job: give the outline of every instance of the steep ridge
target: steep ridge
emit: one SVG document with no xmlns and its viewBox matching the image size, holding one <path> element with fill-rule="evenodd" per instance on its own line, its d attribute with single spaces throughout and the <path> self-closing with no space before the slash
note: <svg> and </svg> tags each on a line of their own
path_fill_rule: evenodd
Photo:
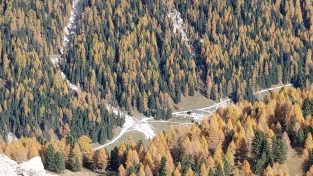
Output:
<svg viewBox="0 0 313 176">
<path fill-rule="evenodd" d="M 51 57 L 51 61 L 55 67 L 57 67 L 60 74 L 64 81 L 66 81 L 66 82 L 70 89 L 77 92 L 78 91 L 78 87 L 72 83 L 67 79 L 65 74 L 64 72 L 60 70 L 59 65 L 65 50 L 66 50 L 69 44 L 73 39 L 76 33 L 76 24 L 78 21 L 82 11 L 83 1 L 84 0 L 73 0 L 72 4 L 72 8 L 70 16 L 69 21 L 65 27 L 64 30 L 63 44 L 61 49 L 60 50 L 60 54 L 55 55 Z M 114 114 L 117 115 L 120 113 L 124 115 L 125 115 L 125 123 L 121 132 L 118 136 L 122 136 L 128 129 L 132 128 L 132 129 L 143 133 L 147 138 L 151 138 L 155 136 L 155 134 L 151 127 L 152 126 L 147 123 L 143 123 L 143 121 L 140 121 L 140 123 L 135 123 L 138 122 L 135 118 L 124 113 L 112 106 L 109 108 L 112 108 Z M 118 137 L 105 144 L 108 145 L 116 141 L 119 137 Z"/>
<path fill-rule="evenodd" d="M 114 143 L 126 133 L 130 131 L 137 131 L 143 133 L 148 140 L 155 136 L 155 132 L 154 131 L 149 123 L 157 122 L 166 123 L 171 123 L 171 122 L 160 120 L 161 121 L 155 120 L 151 117 L 149 118 L 145 118 L 139 121 L 135 118 L 125 114 L 125 123 L 121 131 L 115 138 L 108 142 L 94 149 L 96 150 L 105 147 Z M 193 51 L 192 45 L 189 44 L 190 41 L 185 30 L 183 20 L 180 13 L 175 8 L 174 4 L 169 5 L 167 4 L 169 11 L 167 16 L 173 24 L 173 32 L 181 35 L 181 39 L 185 42 L 186 46 Z M 193 110 L 182 111 L 178 112 L 173 112 L 172 115 L 181 116 L 191 116 L 186 113 L 193 111 L 202 111 L 202 113 L 192 113 L 191 117 L 196 121 L 200 122 L 205 116 L 211 114 L 220 107 L 224 107 L 228 105 L 233 103 L 231 99 L 226 99 L 216 104 L 211 106 Z M 253 94 L 257 94 L 270 91 L 271 90 L 279 89 L 287 86 L 291 86 L 291 84 L 285 84 L 287 85 L 279 86 L 262 90 Z M 116 109 L 112 109 L 116 114 L 120 112 Z M 191 123 L 176 122 L 182 124 L 189 124 Z M 164 1 L 162 2 L 166 5 Z"/>
<path fill-rule="evenodd" d="M 60 74 L 61 74 L 62 78 L 67 84 L 71 89 L 77 92 L 78 91 L 78 87 L 72 83 L 67 79 L 65 74 L 59 67 L 62 57 L 69 44 L 73 39 L 73 38 L 76 33 L 76 24 L 78 21 L 82 11 L 83 0 L 73 0 L 72 4 L 72 8 L 70 16 L 69 21 L 64 30 L 63 44 L 60 50 L 60 54 L 55 55 L 51 57 L 51 61 L 55 67 L 57 67 Z M 130 130 L 134 130 L 143 133 L 147 138 L 151 138 L 155 136 L 155 133 L 150 124 L 145 121 L 150 120 L 153 118 L 145 118 L 139 121 L 135 118 L 124 113 L 114 107 L 110 107 L 116 115 L 120 113 L 125 115 L 125 123 L 122 130 L 118 136 L 112 140 L 105 144 L 95 149 L 96 150 L 100 148 L 104 147 L 113 143 L 121 137 L 125 133 Z M 189 49 L 193 49 L 189 43 L 189 40 L 183 26 L 183 20 L 180 15 L 180 14 L 175 8 L 173 4 L 172 4 L 170 9 L 173 9 L 167 14 L 168 18 L 172 21 L 174 28 L 174 33 L 179 33 Z"/>
<path fill-rule="evenodd" d="M 0 176 L 12 176 L 23 175 L 42 176 L 47 175 L 45 169 L 44 171 L 44 166 L 40 157 L 38 156 L 35 157 L 31 159 L 20 164 L 19 164 L 5 155 L 0 155 Z"/>
<path fill-rule="evenodd" d="M 69 20 L 67 24 L 64 28 L 64 35 L 63 39 L 62 48 L 60 48 L 60 54 L 57 54 L 53 56 L 50 58 L 52 63 L 58 70 L 61 75 L 62 79 L 66 82 L 70 89 L 71 89 L 77 92 L 78 91 L 78 87 L 74 84 L 71 83 L 67 78 L 63 71 L 60 70 L 59 65 L 65 50 L 66 50 L 69 44 L 73 39 L 76 33 L 76 24 L 79 19 L 81 13 L 83 8 L 82 9 L 83 4 L 83 0 L 73 0 L 72 3 L 72 9 L 71 11 Z"/>
<path fill-rule="evenodd" d="M 155 133 L 151 126 L 147 121 L 153 118 L 145 118 L 139 121 L 135 118 L 124 113 L 117 109 L 118 108 L 111 107 L 114 114 L 122 113 L 125 117 L 125 122 L 121 131 L 115 138 L 101 146 L 94 149 L 96 150 L 105 147 L 115 142 L 122 136 L 129 131 L 134 130 L 143 133 L 147 138 L 151 138 L 155 136 Z M 81 5 L 82 7 L 82 0 L 74 0 L 73 2 L 72 9 L 69 21 L 67 25 L 64 30 L 64 34 L 63 43 L 62 47 L 60 51 L 62 55 L 64 51 L 67 48 L 69 43 L 73 38 L 75 34 L 76 26 L 77 21 L 82 10 Z M 173 32 L 181 35 L 181 38 L 185 43 L 188 48 L 192 50 L 192 47 L 189 42 L 190 42 L 184 27 L 183 19 L 181 18 L 181 14 L 176 10 L 173 4 L 169 6 L 169 12 L 167 16 L 173 24 Z M 202 108 L 197 110 L 205 112 L 202 114 L 197 114 L 193 116 L 196 120 L 202 119 L 204 113 L 208 113 L 210 114 L 219 107 L 224 106 L 231 103 L 229 98 L 215 105 L 208 107 Z M 67 83 L 70 88 L 75 91 L 79 91 L 78 90 L 77 86 L 73 84 L 67 79 L 65 74 L 59 69 L 59 71 L 62 77 Z M 61 59 L 61 55 L 57 55 L 51 58 L 53 65 L 59 68 L 59 64 Z M 186 115 L 187 111 L 182 112 L 174 112 L 173 115 Z M 264 92 L 272 89 L 263 90 L 260 92 Z M 154 122 L 153 120 L 149 122 Z"/>
<path fill-rule="evenodd" d="M 58 68 L 59 73 L 60 73 L 62 78 L 67 84 L 69 88 L 76 92 L 78 91 L 78 87 L 69 81 L 66 77 L 65 73 L 61 70 L 59 65 L 60 63 L 65 50 L 68 48 L 69 44 L 73 39 L 76 33 L 76 25 L 83 9 L 82 7 L 83 5 L 83 0 L 73 0 L 72 3 L 72 8 L 70 16 L 69 21 L 65 27 L 64 30 L 63 44 L 61 49 L 60 50 L 60 54 L 55 55 L 50 58 L 53 65 Z M 120 137 L 128 130 L 135 130 L 140 132 L 144 134 L 147 138 L 151 138 L 155 136 L 155 133 L 152 128 L 148 123 L 145 123 L 145 118 L 140 121 L 139 121 L 135 118 L 126 114 L 126 113 L 122 112 L 116 108 L 108 105 L 107 108 L 111 108 L 113 111 L 114 115 L 123 114 L 125 117 L 125 122 L 123 126 L 123 128 L 120 134 L 115 138 L 104 145 L 100 146 L 101 147 L 96 148 L 96 150 L 100 148 L 104 147 L 112 143 L 113 143 Z"/>
<path fill-rule="evenodd" d="M 167 16 L 171 21 L 173 25 L 173 33 L 181 35 L 181 38 L 184 43 L 185 41 L 185 45 L 191 50 L 193 56 L 195 56 L 194 50 L 192 44 L 191 46 L 190 41 L 186 31 L 184 21 L 181 16 L 181 13 L 176 9 L 174 4 L 167 4 L 167 3 L 163 1 L 163 3 L 167 6 L 168 10 L 168 12 Z"/>
<path fill-rule="evenodd" d="M 143 119 L 139 121 L 135 118 L 130 116 L 126 114 L 125 117 L 125 122 L 121 131 L 115 138 L 108 142 L 94 149 L 97 150 L 107 146 L 114 143 L 126 133 L 130 131 L 136 131 L 140 132 L 144 134 L 146 138 L 150 139 L 154 137 L 155 133 L 150 124 L 151 122 L 172 123 L 167 121 L 162 120 L 156 121 L 158 120 L 153 120 L 153 117 L 148 117 Z M 183 20 L 179 11 L 176 10 L 174 4 L 168 4 L 167 5 L 165 1 L 163 1 L 164 6 L 166 6 L 169 10 L 167 16 L 171 21 L 173 25 L 173 32 L 176 34 L 180 34 L 183 41 L 190 50 L 192 50 L 193 56 L 194 54 L 193 49 L 189 42 L 189 39 L 185 30 Z M 189 124 L 191 123 L 175 122 L 173 123 L 184 124 Z M 113 109 L 113 112 L 118 113 L 120 112 L 116 109 Z"/>
<path fill-rule="evenodd" d="M 73 0 L 71 13 L 69 21 L 64 30 L 63 44 L 59 54 L 51 57 L 52 64 L 57 67 L 63 79 L 71 89 L 77 92 L 78 91 L 78 87 L 70 82 L 66 77 L 66 75 L 60 70 L 59 65 L 63 55 L 69 44 L 73 39 L 76 33 L 76 24 L 79 19 L 80 15 L 82 12 L 83 0 Z M 131 130 L 135 130 L 144 134 L 147 138 L 151 138 L 155 136 L 155 133 L 151 126 L 147 121 L 153 118 L 145 118 L 138 121 L 137 119 L 122 112 L 118 108 L 110 107 L 113 111 L 114 114 L 123 114 L 125 117 L 125 123 L 122 130 L 118 136 L 112 140 L 105 144 L 95 149 L 98 149 L 104 147 L 113 143 L 121 137 L 125 133 Z M 167 4 L 163 3 L 168 7 L 168 12 L 167 16 L 171 21 L 173 25 L 173 32 L 180 35 L 183 42 L 185 42 L 186 46 L 191 50 L 194 56 L 193 48 L 188 37 L 186 30 L 184 26 L 184 22 L 179 11 L 175 8 L 174 4 Z M 224 106 L 231 103 L 230 98 L 210 107 L 207 107 L 196 110 L 205 112 L 202 114 L 197 114 L 194 116 L 196 119 L 200 119 L 204 116 L 203 114 L 208 113 L 210 114 L 219 107 Z M 178 112 L 173 113 L 173 115 L 182 115 L 187 113 L 188 111 Z"/>
</svg>

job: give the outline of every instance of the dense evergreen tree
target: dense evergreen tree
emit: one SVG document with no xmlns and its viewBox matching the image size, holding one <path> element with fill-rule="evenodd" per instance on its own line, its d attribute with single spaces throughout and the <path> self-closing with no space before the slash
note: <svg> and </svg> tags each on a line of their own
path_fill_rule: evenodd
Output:
<svg viewBox="0 0 313 176">
<path fill-rule="evenodd" d="M 259 158 L 257 159 L 255 164 L 254 167 L 254 172 L 259 175 L 261 175 L 261 174 L 264 170 L 266 163 L 267 157 L 265 153 L 263 153 L 261 157 L 262 158 Z"/>
<path fill-rule="evenodd" d="M 252 151 L 255 156 L 256 159 L 261 158 L 263 155 L 268 149 L 268 145 L 267 141 L 265 137 L 265 134 L 263 132 L 257 131 L 253 139 L 252 144 Z"/>
<path fill-rule="evenodd" d="M 54 150 L 52 145 L 50 144 L 49 143 L 47 150 L 45 158 L 45 162 L 46 168 L 52 171 L 54 171 L 56 166 L 55 165 L 55 160 L 56 162 L 55 155 L 55 150 Z"/>
<path fill-rule="evenodd" d="M 166 172 L 166 167 L 165 169 L 166 165 L 166 159 L 167 158 L 163 157 L 162 156 L 159 168 L 157 174 L 157 176 L 166 176 L 167 175 Z"/>
<path fill-rule="evenodd" d="M 196 166 L 197 167 L 195 163 L 194 159 L 192 155 L 189 155 L 185 156 L 182 160 L 182 171 L 183 175 L 187 173 L 188 169 L 191 169 L 195 171 L 197 170 Z"/>
<path fill-rule="evenodd" d="M 54 163 L 55 161 L 54 167 L 55 165 L 54 171 L 56 171 L 58 173 L 63 173 L 65 169 L 65 165 L 64 154 L 61 152 L 56 152 L 55 155 L 55 159 Z"/>
<path fill-rule="evenodd" d="M 223 165 L 224 175 L 227 176 L 231 176 L 233 172 L 232 173 L 232 168 L 230 164 L 228 162 L 226 158 L 224 156 L 223 161 Z"/>
<path fill-rule="evenodd" d="M 311 115 L 312 118 L 313 116 L 313 100 L 307 99 L 305 99 L 302 106 L 302 112 L 304 117 L 308 117 L 306 116 Z"/>
<path fill-rule="evenodd" d="M 287 150 L 286 146 L 281 139 L 277 138 L 278 137 L 274 137 L 274 139 L 272 141 L 272 150 L 274 162 L 277 162 L 281 164 L 284 163 L 287 157 Z"/>
<path fill-rule="evenodd" d="M 77 172 L 81 170 L 82 166 L 82 160 L 78 155 L 77 157 L 77 153 L 74 153 L 73 149 L 71 149 L 69 157 L 69 167 L 73 172 Z"/>
<path fill-rule="evenodd" d="M 65 169 L 65 163 L 64 154 L 62 152 L 56 151 L 55 150 L 51 144 L 49 144 L 46 151 L 44 159 L 45 163 L 45 167 L 49 170 L 54 171 L 58 173 L 62 173 Z"/>
<path fill-rule="evenodd" d="M 215 176 L 223 176 L 224 175 L 222 166 L 219 164 L 216 169 L 214 175 Z"/>
<path fill-rule="evenodd" d="M 111 157 L 109 161 L 110 162 L 109 166 L 110 166 L 112 170 L 118 170 L 118 169 L 120 165 L 120 158 L 118 152 L 118 148 L 116 147 L 115 146 L 113 150 L 111 150 L 110 158 Z"/>
</svg>

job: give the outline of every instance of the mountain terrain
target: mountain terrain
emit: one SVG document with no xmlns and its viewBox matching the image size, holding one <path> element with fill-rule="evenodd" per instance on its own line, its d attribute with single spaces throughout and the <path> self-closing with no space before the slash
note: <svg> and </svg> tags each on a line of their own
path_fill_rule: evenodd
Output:
<svg viewBox="0 0 313 176">
<path fill-rule="evenodd" d="M 76 170 L 82 166 L 124 173 L 117 168 L 125 170 L 126 175 L 137 174 L 148 165 L 152 174 L 173 174 L 178 172 L 183 175 L 190 174 L 200 175 L 201 165 L 208 170 L 208 174 L 233 174 L 243 161 L 251 165 L 253 174 L 265 174 L 264 170 L 270 167 L 277 170 L 286 160 L 272 158 L 274 142 L 281 147 L 282 134 L 276 134 L 277 126 L 281 126 L 282 133 L 286 132 L 291 142 L 292 154 L 296 151 L 306 152 L 304 158 L 310 160 L 310 148 L 304 142 L 310 135 L 310 125 L 311 100 L 310 87 L 313 80 L 313 2 L 309 0 L 280 0 L 250 1 L 234 0 L 220 1 L 197 0 L 193 1 L 171 0 L 144 0 L 140 1 L 100 0 L 0 0 L 0 117 L 1 151 L 19 163 L 40 155 L 46 168 L 58 172 L 65 168 Z M 173 149 L 170 142 L 158 156 L 155 152 L 143 160 L 154 142 L 160 136 L 153 123 L 184 125 L 182 137 L 190 128 L 195 128 L 190 119 L 197 122 L 201 131 L 207 117 L 213 122 L 217 113 L 227 125 L 237 126 L 237 130 L 223 125 L 221 121 L 208 126 L 218 126 L 225 136 L 219 140 L 223 143 L 221 153 L 226 154 L 229 143 L 232 139 L 236 146 L 232 151 L 235 163 L 224 158 L 222 163 L 210 164 L 208 160 L 202 160 L 193 152 L 186 154 L 183 148 Z M 127 156 L 129 149 L 134 150 L 132 154 L 144 152 L 134 160 L 137 165 L 130 165 L 126 162 L 128 157 L 121 157 L 118 163 L 110 163 L 114 156 L 103 148 L 115 143 L 121 136 L 131 131 L 139 132 L 149 139 L 145 150 L 126 144 L 123 153 Z M 255 97 L 262 93 L 276 89 L 282 97 L 287 96 L 292 105 L 297 105 L 295 112 L 277 108 L 274 112 L 265 114 L 267 120 L 260 122 L 258 105 L 263 103 Z M 261 151 L 252 151 L 251 146 L 242 154 L 238 151 L 241 145 L 232 134 L 241 128 L 238 123 L 247 123 L 245 115 L 250 116 L 257 123 L 243 125 L 245 129 L 250 125 L 254 130 L 245 142 L 249 146 L 253 137 L 261 138 Z M 230 122 L 220 108 L 226 106 L 241 108 L 244 101 L 251 103 L 251 107 L 241 111 L 243 115 Z M 215 143 L 203 156 L 214 157 L 219 143 Z M 202 137 L 194 141 L 210 140 L 210 132 L 200 132 L 196 129 Z M 264 104 L 273 99 L 280 101 L 280 96 L 270 92 L 270 97 L 265 96 Z M 5 139 L 14 136 L 22 143 Z M 304 162 L 309 164 L 302 169 L 305 172 L 309 171 L 310 162 Z M 263 161 L 252 160 L 250 156 L 256 156 Z M 37 144 L 30 150 L 29 141 Z M 187 103 L 191 110 L 180 106 Z M 194 97 L 198 97 L 203 103 L 197 103 Z M 188 117 L 183 122 L 178 117 Z M 166 126 L 167 133 L 171 133 L 170 128 Z M 65 165 L 54 165 L 56 161 Z M 182 152 L 178 156 L 172 152 Z M 290 118 L 297 119 L 287 123 Z M 182 166 L 188 162 L 190 167 Z M 299 132 L 300 126 L 305 131 Z M 299 89 L 285 88 L 291 86 Z M 91 147 L 91 143 L 99 147 Z M 212 160 L 220 160 L 221 156 Z M 111 164 L 108 168 L 106 161 Z M 258 123 L 264 123 L 262 127 Z"/>
</svg>

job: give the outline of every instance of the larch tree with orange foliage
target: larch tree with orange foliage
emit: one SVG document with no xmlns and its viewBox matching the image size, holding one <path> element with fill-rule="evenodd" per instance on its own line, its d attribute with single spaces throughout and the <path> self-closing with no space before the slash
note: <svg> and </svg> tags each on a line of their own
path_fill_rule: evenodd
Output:
<svg viewBox="0 0 313 176">
<path fill-rule="evenodd" d="M 98 168 L 102 169 L 106 169 L 108 161 L 108 155 L 105 149 L 100 149 L 94 152 L 93 160 L 93 163 L 97 165 Z"/>
</svg>

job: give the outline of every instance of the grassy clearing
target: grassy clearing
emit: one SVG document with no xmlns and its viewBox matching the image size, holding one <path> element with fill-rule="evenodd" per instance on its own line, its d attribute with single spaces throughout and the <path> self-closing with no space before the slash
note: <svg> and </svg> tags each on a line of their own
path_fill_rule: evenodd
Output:
<svg viewBox="0 0 313 176">
<path fill-rule="evenodd" d="M 124 142 L 128 141 L 126 140 L 131 140 L 133 142 L 139 142 L 137 141 L 142 140 L 143 144 L 146 146 L 148 142 L 148 141 L 145 137 L 143 133 L 136 131 L 129 131 L 124 134 L 115 142 L 114 143 L 107 146 L 105 148 L 109 151 L 113 149 L 114 149 L 115 146 L 118 146 Z"/>
<path fill-rule="evenodd" d="M 171 122 L 176 122 L 183 123 L 192 122 L 192 118 L 188 116 L 189 117 L 180 116 L 176 116 L 174 117 L 168 121 Z"/>
<path fill-rule="evenodd" d="M 131 130 L 122 135 L 117 141 L 110 145 L 109 145 L 106 147 L 105 148 L 110 151 L 111 150 L 116 146 L 118 146 L 125 141 L 130 140 L 134 142 L 138 142 L 140 139 L 146 147 L 147 143 L 148 145 L 148 140 L 144 135 L 143 133 L 133 130 Z M 152 128 L 155 132 L 157 134 L 163 131 L 168 131 L 171 127 L 184 126 L 189 126 L 191 125 L 181 124 L 174 124 L 170 122 L 188 123 L 191 122 L 191 119 L 187 118 L 180 118 L 182 117 L 178 118 L 172 119 L 170 121 L 166 122 L 150 122 L 152 123 L 147 122 L 152 126 Z M 118 132 L 114 134 L 116 136 L 120 133 Z M 99 144 L 95 144 L 94 147 L 99 146 Z"/>
<path fill-rule="evenodd" d="M 293 149 L 289 149 L 289 150 L 286 162 L 285 163 L 288 170 L 289 175 L 292 176 L 302 175 L 303 169 L 302 171 L 303 162 L 304 162 L 301 156 Z"/>
<path fill-rule="evenodd" d="M 187 126 L 191 126 L 188 124 L 175 124 L 169 123 L 153 122 L 155 123 L 150 123 L 154 130 L 155 130 L 156 134 L 163 131 L 167 132 L 171 127 L 178 127 Z"/>
<path fill-rule="evenodd" d="M 185 110 L 196 109 L 209 106 L 214 104 L 215 102 L 213 100 L 209 99 L 203 95 L 199 92 L 195 92 L 195 95 L 191 97 L 192 96 L 186 97 L 182 96 L 181 101 L 181 102 L 175 105 L 172 101 L 171 104 L 171 105 L 177 108 L 173 108 L 173 109 L 178 111 Z"/>
</svg>

